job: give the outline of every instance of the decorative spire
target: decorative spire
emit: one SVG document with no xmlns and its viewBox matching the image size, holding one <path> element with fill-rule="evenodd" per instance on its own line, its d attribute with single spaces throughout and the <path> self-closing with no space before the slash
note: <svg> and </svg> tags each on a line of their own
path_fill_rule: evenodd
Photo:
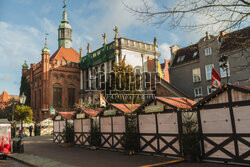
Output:
<svg viewBox="0 0 250 167">
<path fill-rule="evenodd" d="M 28 64 L 27 66 L 26 59 L 24 63 L 22 66 L 23 69 L 28 69 Z"/>
<path fill-rule="evenodd" d="M 82 47 L 80 47 L 79 50 L 80 57 L 82 57 L 83 56 L 82 51 Z"/>
<path fill-rule="evenodd" d="M 66 2 L 65 0 L 64 1 L 64 3 L 63 7 L 64 11 L 63 11 L 61 24 L 59 25 L 58 34 L 58 47 L 59 49 L 62 45 L 65 48 L 71 48 L 72 46 L 72 32 L 71 25 L 70 25 L 68 20 L 67 18 L 66 5 L 67 7 Z"/>
<path fill-rule="evenodd" d="M 66 6 L 66 0 L 64 0 L 63 10 L 64 8 L 62 19 L 62 23 L 68 23 L 67 17 L 66 8 L 67 4 Z"/>
<path fill-rule="evenodd" d="M 88 42 L 87 48 L 87 52 L 89 55 L 90 51 L 90 44 Z"/>
<path fill-rule="evenodd" d="M 43 55 L 44 53 L 49 54 L 50 52 L 50 51 L 47 47 L 47 39 L 48 33 L 46 33 L 45 36 L 45 45 L 43 49 L 42 50 Z"/>
<path fill-rule="evenodd" d="M 154 37 L 154 46 L 157 46 L 157 39 L 158 38 Z"/>
<path fill-rule="evenodd" d="M 102 36 L 104 41 L 103 45 L 106 45 L 107 43 L 106 34 L 105 32 Z"/>
<path fill-rule="evenodd" d="M 114 27 L 116 28 L 112 30 L 115 31 L 115 38 L 118 38 L 118 30 L 117 26 Z"/>
<path fill-rule="evenodd" d="M 65 11 L 66 9 L 66 5 L 67 7 L 66 2 L 66 0 L 64 0 L 64 4 L 63 7 Z"/>
</svg>

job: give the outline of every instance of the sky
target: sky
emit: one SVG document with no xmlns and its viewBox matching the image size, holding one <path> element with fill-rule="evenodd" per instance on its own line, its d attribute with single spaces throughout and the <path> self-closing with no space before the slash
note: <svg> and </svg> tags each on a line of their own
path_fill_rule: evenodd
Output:
<svg viewBox="0 0 250 167">
<path fill-rule="evenodd" d="M 20 81 L 21 79 L 22 65 L 26 59 L 28 66 L 32 63 L 38 63 L 41 59 L 41 50 L 44 46 L 45 33 L 48 33 L 48 47 L 51 51 L 51 55 L 58 49 L 57 30 L 62 18 L 63 7 L 63 0 L 0 0 L 0 70 L 0 94 L 5 90 L 11 95 L 19 95 Z M 127 10 L 124 4 L 131 6 L 138 7 L 142 6 L 142 0 L 67 0 L 67 6 L 66 10 L 68 14 L 68 19 L 72 29 L 72 43 L 73 47 L 77 52 L 81 46 L 85 54 L 88 41 L 91 46 L 92 51 L 102 46 L 102 35 L 105 31 L 107 35 L 107 41 L 110 42 L 114 39 L 114 27 L 117 26 L 119 30 L 119 36 L 135 40 L 153 43 L 154 36 L 158 38 L 158 45 L 161 55 L 160 62 L 170 58 L 170 51 L 169 47 L 176 44 L 180 47 L 184 47 L 196 42 L 205 35 L 205 32 L 187 32 L 178 29 L 170 30 L 167 25 L 157 26 L 147 23 L 141 21 Z M 147 0 L 147 2 L 156 8 L 160 5 L 154 0 Z"/>
</svg>

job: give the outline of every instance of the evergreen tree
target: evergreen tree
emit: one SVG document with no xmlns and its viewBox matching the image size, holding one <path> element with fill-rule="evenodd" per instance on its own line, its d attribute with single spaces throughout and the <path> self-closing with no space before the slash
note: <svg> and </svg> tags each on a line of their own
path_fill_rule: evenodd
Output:
<svg viewBox="0 0 250 167">
<path fill-rule="evenodd" d="M 142 74 L 136 74 L 134 71 L 133 67 L 130 65 L 126 65 L 125 62 L 126 57 L 124 57 L 124 58 L 119 64 L 115 63 L 113 70 L 114 72 L 110 74 L 108 81 L 106 83 L 106 87 L 104 90 L 104 94 L 108 94 L 119 95 L 113 98 L 106 99 L 110 102 L 113 103 L 127 103 L 131 104 L 140 103 L 144 102 L 140 95 L 142 91 L 140 90 L 143 90 L 139 88 L 141 88 Z"/>
<path fill-rule="evenodd" d="M 27 80 L 26 77 L 22 76 L 21 81 L 20 91 L 20 95 L 22 95 L 22 93 L 24 93 L 26 97 L 25 105 L 30 106 L 30 99 L 31 101 L 30 97 L 31 99 L 30 95 L 31 93 L 30 89 L 30 85 Z"/>
</svg>

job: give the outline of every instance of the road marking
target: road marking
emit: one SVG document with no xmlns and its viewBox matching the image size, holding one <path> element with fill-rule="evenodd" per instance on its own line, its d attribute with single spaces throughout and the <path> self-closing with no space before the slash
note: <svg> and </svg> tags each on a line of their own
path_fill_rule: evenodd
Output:
<svg viewBox="0 0 250 167">
<path fill-rule="evenodd" d="M 186 159 L 181 158 L 183 159 L 180 159 L 169 161 L 164 162 L 160 163 L 159 163 L 148 165 L 140 166 L 143 167 L 154 167 L 162 165 L 171 164 L 184 161 Z"/>
</svg>

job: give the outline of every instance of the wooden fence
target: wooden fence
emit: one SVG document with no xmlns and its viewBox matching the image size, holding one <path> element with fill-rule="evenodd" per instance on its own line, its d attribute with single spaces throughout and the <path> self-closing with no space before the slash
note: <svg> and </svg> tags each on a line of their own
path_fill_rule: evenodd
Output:
<svg viewBox="0 0 250 167">
<path fill-rule="evenodd" d="M 201 134 L 202 158 L 204 160 L 214 160 L 226 162 L 231 162 L 246 163 L 250 164 L 250 129 L 250 94 L 249 96 L 250 91 L 240 88 L 232 86 L 228 86 L 216 92 L 196 105 L 196 106 L 200 106 L 197 114 L 200 136 Z"/>
<path fill-rule="evenodd" d="M 63 130 L 65 129 L 66 121 L 67 120 L 54 120 L 53 123 L 53 142 L 55 143 L 59 143 L 59 144 L 63 142 Z"/>
</svg>

